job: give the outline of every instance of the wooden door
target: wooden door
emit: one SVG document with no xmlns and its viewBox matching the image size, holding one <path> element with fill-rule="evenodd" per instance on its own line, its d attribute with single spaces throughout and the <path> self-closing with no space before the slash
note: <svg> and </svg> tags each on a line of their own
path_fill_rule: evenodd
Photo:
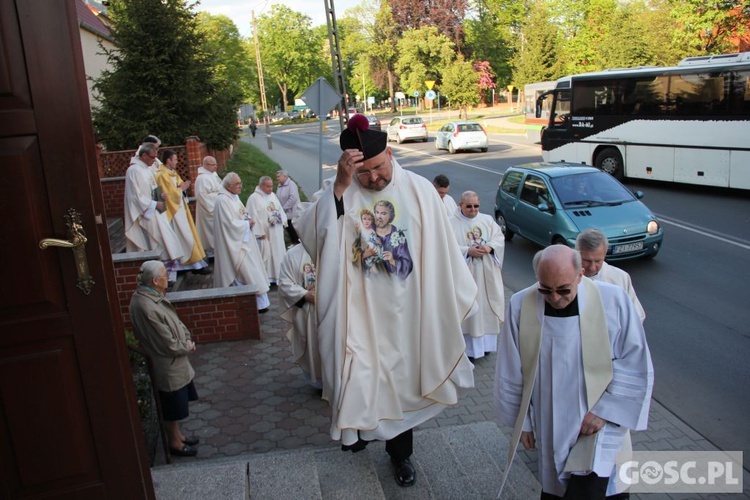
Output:
<svg viewBox="0 0 750 500">
<path fill-rule="evenodd" d="M 120 319 L 115 315 L 114 275 L 105 224 L 101 224 L 102 202 L 74 0 L 0 0 L 0 261 L 3 282 L 0 295 L 0 499 L 50 497 L 61 498 L 153 498 L 153 491 L 130 379 Z M 46 238 L 68 239 L 65 215 L 70 208 L 79 212 L 88 240 L 84 247 L 94 284 L 88 295 L 77 287 L 76 263 L 69 248 L 40 249 L 39 242 Z"/>
</svg>

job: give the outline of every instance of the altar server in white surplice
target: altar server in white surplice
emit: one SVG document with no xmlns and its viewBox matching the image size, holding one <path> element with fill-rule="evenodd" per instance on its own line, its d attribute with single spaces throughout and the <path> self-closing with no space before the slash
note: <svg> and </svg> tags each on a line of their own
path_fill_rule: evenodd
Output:
<svg viewBox="0 0 750 500">
<path fill-rule="evenodd" d="M 440 174 L 433 179 L 433 183 L 446 209 L 446 214 L 450 217 L 457 211 L 458 207 L 454 199 L 448 194 L 450 189 L 450 180 L 444 175 Z"/>
<path fill-rule="evenodd" d="M 233 285 L 255 285 L 257 289 L 257 306 L 260 313 L 267 312 L 270 302 L 267 295 L 269 289 L 268 280 L 253 230 L 255 223 L 238 197 L 242 189 L 242 183 L 237 173 L 231 172 L 225 176 L 214 209 L 214 232 L 215 238 L 214 287 L 225 287 Z"/>
<path fill-rule="evenodd" d="M 140 146 L 136 155 L 130 161 L 130 165 L 126 173 L 124 204 L 124 220 L 126 240 L 126 248 L 128 252 L 139 252 L 153 250 L 160 250 L 160 260 L 166 261 L 168 270 L 173 266 L 172 261 L 184 258 L 184 253 L 165 213 L 166 205 L 163 199 L 160 195 L 153 171 L 150 167 L 156 160 L 158 147 L 153 143 L 145 143 Z"/>
<path fill-rule="evenodd" d="M 280 317 L 292 324 L 286 335 L 290 342 L 293 358 L 303 371 L 306 380 L 315 388 L 322 389 L 320 353 L 318 345 L 317 324 L 317 316 L 315 308 L 315 291 L 316 279 L 315 268 L 311 258 L 302 245 L 298 244 L 288 250 L 282 262 L 278 286 L 278 292 L 288 309 Z"/>
<path fill-rule="evenodd" d="M 505 240 L 501 229 L 491 216 L 479 213 L 479 198 L 476 192 L 467 191 L 462 194 L 459 209 L 449 219 L 460 248 L 478 288 L 477 301 L 478 310 L 462 322 L 462 330 L 466 344 L 466 354 L 471 358 L 483 358 L 488 352 L 497 352 L 497 336 L 504 318 L 505 303 L 502 270 Z"/>
<path fill-rule="evenodd" d="M 646 430 L 653 382 L 653 368 L 642 324 L 632 303 L 625 292 L 615 285 L 593 281 L 584 277 L 579 252 L 562 245 L 553 245 L 535 255 L 534 266 L 538 282 L 513 296 L 499 340 L 495 384 L 496 414 L 501 424 L 515 427 L 508 460 L 509 464 L 519 440 L 528 449 L 537 447 L 543 498 L 603 498 L 622 492 L 626 487 L 616 479 L 615 468 L 617 455 L 630 449 L 630 430 Z"/>
<path fill-rule="evenodd" d="M 398 485 L 409 486 L 415 483 L 415 470 L 409 459 L 412 453 L 412 428 L 439 414 L 447 406 L 456 404 L 463 388 L 473 387 L 472 365 L 466 357 L 460 324 L 473 305 L 477 289 L 460 252 L 437 193 L 429 181 L 400 167 L 387 146 L 387 134 L 369 129 L 365 115 L 353 115 L 339 138 L 343 153 L 338 162 L 336 180 L 317 194 L 319 200 L 304 210 L 294 224 L 305 247 L 317 265 L 316 300 L 324 398 L 330 402 L 332 414 L 331 437 L 342 442 L 342 450 L 361 451 L 369 440 L 385 440 Z M 371 212 L 372 228 L 364 232 L 361 214 Z"/>
<path fill-rule="evenodd" d="M 634 290 L 630 276 L 627 272 L 609 264 L 604 260 L 609 246 L 608 239 L 601 231 L 594 229 L 589 229 L 579 233 L 576 242 L 576 249 L 580 252 L 585 275 L 593 280 L 614 284 L 624 289 L 633 302 L 641 321 L 645 320 L 645 312 Z"/>
<path fill-rule="evenodd" d="M 202 162 L 202 166 L 198 170 L 198 174 L 195 181 L 194 191 L 196 198 L 196 227 L 199 237 L 208 256 L 212 257 L 214 253 L 214 208 L 218 194 L 222 186 L 222 180 L 216 172 L 217 168 L 217 162 L 215 158 L 211 156 L 205 156 Z"/>
<path fill-rule="evenodd" d="M 273 192 L 273 181 L 269 176 L 264 176 L 259 179 L 259 183 L 255 190 L 248 198 L 246 207 L 255 219 L 261 234 L 259 241 L 265 269 L 271 283 L 276 283 L 278 279 L 282 260 L 286 252 L 286 247 L 284 239 L 284 228 L 287 224 L 287 217 L 279 200 Z"/>
</svg>

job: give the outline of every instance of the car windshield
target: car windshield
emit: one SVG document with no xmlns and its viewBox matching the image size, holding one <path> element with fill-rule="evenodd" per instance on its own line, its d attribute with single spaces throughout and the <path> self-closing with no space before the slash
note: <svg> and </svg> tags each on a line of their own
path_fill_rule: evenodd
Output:
<svg viewBox="0 0 750 500">
<path fill-rule="evenodd" d="M 591 173 L 576 174 L 553 178 L 551 182 L 562 204 L 567 207 L 572 206 L 586 206 L 617 205 L 635 200 L 634 196 L 621 184 L 607 173 L 601 172 L 589 172 Z"/>
<path fill-rule="evenodd" d="M 458 126 L 459 131 L 462 132 L 478 132 L 482 131 L 482 129 L 480 125 L 475 123 L 472 123 L 468 124 L 463 124 Z"/>
<path fill-rule="evenodd" d="M 405 118 L 401 120 L 403 124 L 422 124 L 423 122 L 421 118 Z"/>
</svg>

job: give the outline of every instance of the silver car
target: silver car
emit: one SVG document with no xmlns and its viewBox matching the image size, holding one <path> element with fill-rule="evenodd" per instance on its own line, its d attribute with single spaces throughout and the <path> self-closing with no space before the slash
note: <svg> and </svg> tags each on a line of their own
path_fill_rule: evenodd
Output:
<svg viewBox="0 0 750 500">
<path fill-rule="evenodd" d="M 428 138 L 428 133 L 426 125 L 421 117 L 415 116 L 403 116 L 393 118 L 390 122 L 387 128 L 387 141 L 396 141 L 400 144 L 408 140 L 419 140 L 427 142 Z"/>
<path fill-rule="evenodd" d="M 460 122 L 450 122 L 446 124 L 436 133 L 435 148 L 438 150 L 444 149 L 453 154 L 460 150 L 477 149 L 483 152 L 488 152 L 488 138 L 486 132 L 479 123 L 471 121 L 464 121 Z"/>
</svg>

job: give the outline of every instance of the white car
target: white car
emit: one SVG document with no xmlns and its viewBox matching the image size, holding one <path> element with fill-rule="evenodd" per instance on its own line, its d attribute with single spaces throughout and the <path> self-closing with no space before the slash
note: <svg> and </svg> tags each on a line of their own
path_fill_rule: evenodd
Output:
<svg viewBox="0 0 750 500">
<path fill-rule="evenodd" d="M 483 152 L 488 152 L 488 138 L 486 132 L 479 123 L 471 121 L 463 121 L 461 122 L 450 122 L 446 124 L 436 133 L 435 146 L 437 150 L 445 149 L 451 153 L 455 153 L 459 150 L 478 149 Z"/>
<path fill-rule="evenodd" d="M 393 118 L 390 122 L 387 128 L 387 141 L 396 141 L 400 144 L 408 140 L 420 140 L 427 143 L 428 137 L 428 133 L 426 125 L 421 117 L 415 116 L 403 116 Z"/>
</svg>

